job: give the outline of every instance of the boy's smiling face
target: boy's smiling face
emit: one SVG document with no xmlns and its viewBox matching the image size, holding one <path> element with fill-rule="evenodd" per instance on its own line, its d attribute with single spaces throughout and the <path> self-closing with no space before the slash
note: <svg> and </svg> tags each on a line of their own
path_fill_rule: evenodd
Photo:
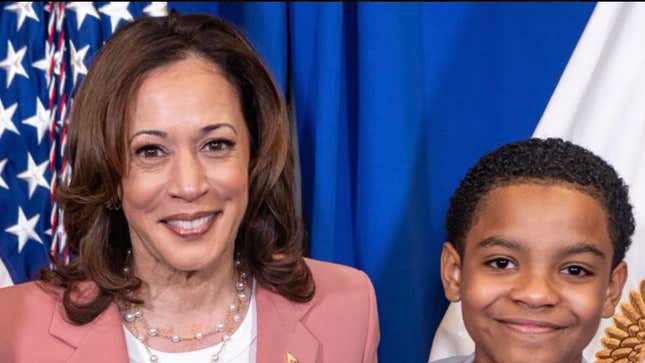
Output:
<svg viewBox="0 0 645 363">
<path fill-rule="evenodd" d="M 478 205 L 471 228 L 465 236 L 463 261 L 451 243 L 445 243 L 442 255 L 442 277 L 447 297 L 453 301 L 461 300 L 465 326 L 476 344 L 476 362 L 514 363 L 519 362 L 552 363 L 579 363 L 583 349 L 594 335 L 601 317 L 610 317 L 618 300 L 626 277 L 626 267 L 623 261 L 612 269 L 613 246 L 609 234 L 607 214 L 600 203 L 588 194 L 565 184 L 518 183 L 497 187 L 488 192 Z"/>
</svg>

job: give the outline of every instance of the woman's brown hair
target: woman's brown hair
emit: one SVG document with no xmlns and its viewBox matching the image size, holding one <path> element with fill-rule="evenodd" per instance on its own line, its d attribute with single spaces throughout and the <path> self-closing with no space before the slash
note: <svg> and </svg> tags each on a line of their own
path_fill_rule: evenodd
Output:
<svg viewBox="0 0 645 363">
<path fill-rule="evenodd" d="M 251 144 L 249 203 L 235 242 L 235 249 L 259 284 L 291 300 L 303 302 L 311 299 L 315 289 L 312 275 L 302 256 L 302 225 L 297 217 L 294 202 L 294 169 L 285 101 L 266 67 L 248 40 L 230 24 L 214 16 L 193 14 L 181 16 L 172 11 L 169 16 L 158 18 L 142 17 L 116 31 L 97 54 L 89 71 L 75 97 L 70 120 L 67 152 L 72 165 L 71 183 L 57 189 L 57 199 L 64 210 L 64 222 L 70 252 L 76 256 L 70 263 L 56 262 L 52 269 L 44 269 L 42 277 L 44 281 L 64 289 L 63 304 L 71 321 L 81 324 L 91 321 L 116 299 L 133 301 L 129 294 L 141 286 L 142 281 L 124 271 L 131 245 L 127 222 L 122 211 L 113 207 L 118 204 L 118 190 L 127 162 L 125 144 L 130 104 L 144 77 L 153 69 L 196 55 L 213 63 L 237 90 L 242 110 L 249 131 Z M 98 288 L 97 294 L 82 303 L 71 297 L 81 281 L 94 281 Z"/>
</svg>

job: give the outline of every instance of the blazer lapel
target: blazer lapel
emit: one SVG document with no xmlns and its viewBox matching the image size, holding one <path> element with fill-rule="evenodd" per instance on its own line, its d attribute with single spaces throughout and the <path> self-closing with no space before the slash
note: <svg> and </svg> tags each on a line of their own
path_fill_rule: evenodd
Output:
<svg viewBox="0 0 645 363">
<path fill-rule="evenodd" d="M 309 331 L 301 320 L 312 305 L 308 303 L 294 303 L 277 294 L 258 286 L 256 296 L 258 323 L 257 358 L 257 363 L 318 363 L 320 344 L 316 337 Z"/>
<path fill-rule="evenodd" d="M 71 363 L 92 362 L 102 363 L 113 362 L 115 363 L 128 362 L 127 350 L 120 321 L 120 316 L 116 305 L 112 304 L 92 322 L 81 326 L 75 325 L 65 319 L 65 313 L 60 303 L 55 310 L 50 326 L 49 333 L 67 344 L 74 350 L 67 362 Z"/>
</svg>

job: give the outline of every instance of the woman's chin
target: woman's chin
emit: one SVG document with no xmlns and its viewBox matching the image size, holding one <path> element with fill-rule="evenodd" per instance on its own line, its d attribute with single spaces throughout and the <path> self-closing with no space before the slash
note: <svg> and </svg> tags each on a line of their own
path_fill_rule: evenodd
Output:
<svg viewBox="0 0 645 363">
<path fill-rule="evenodd" d="M 169 268 L 169 269 L 180 272 L 194 272 L 211 270 L 215 270 L 218 264 L 224 263 L 225 260 L 221 254 L 197 253 L 175 253 L 164 260 Z"/>
</svg>

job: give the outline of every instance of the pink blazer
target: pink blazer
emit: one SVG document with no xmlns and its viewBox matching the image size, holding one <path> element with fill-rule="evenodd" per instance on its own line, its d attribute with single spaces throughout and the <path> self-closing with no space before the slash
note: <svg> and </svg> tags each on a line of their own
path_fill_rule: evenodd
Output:
<svg viewBox="0 0 645 363">
<path fill-rule="evenodd" d="M 257 363 L 368 363 L 377 362 L 377 349 L 379 338 L 378 314 L 374 290 L 369 278 L 364 273 L 350 267 L 307 259 L 316 283 L 316 294 L 309 303 L 294 303 L 258 285 L 256 297 L 258 320 Z M 83 326 L 74 325 L 67 321 L 58 295 L 47 292 L 32 282 L 0 289 L 0 362 L 63 362 L 128 363 L 128 357 L 118 308 L 113 304 L 93 321 Z"/>
</svg>

